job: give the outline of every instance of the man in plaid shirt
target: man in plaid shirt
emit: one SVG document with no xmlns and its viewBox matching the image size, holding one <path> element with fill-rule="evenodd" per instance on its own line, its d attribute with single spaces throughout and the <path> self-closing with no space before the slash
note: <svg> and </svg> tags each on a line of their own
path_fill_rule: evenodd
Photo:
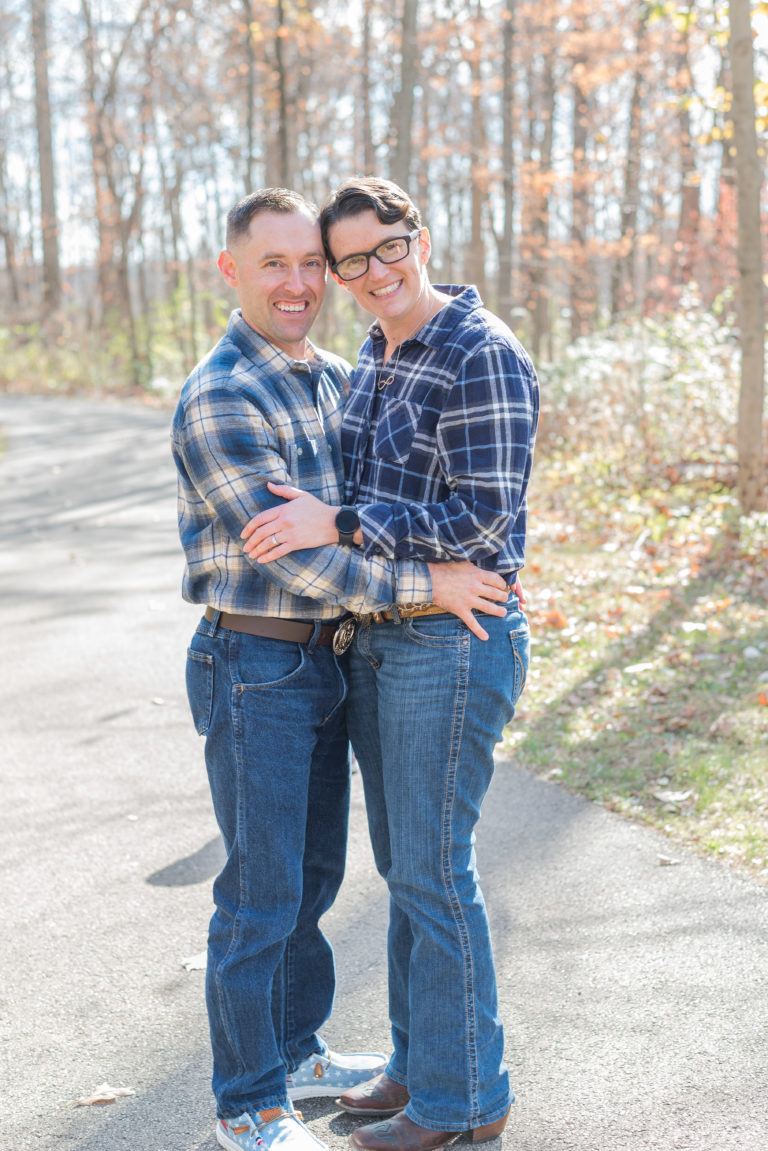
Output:
<svg viewBox="0 0 768 1151">
<path fill-rule="evenodd" d="M 321 1146 L 291 1106 L 295 1099 L 339 1094 L 384 1068 L 384 1055 L 330 1053 L 318 1030 L 330 1015 L 335 985 L 333 953 L 318 923 L 335 898 L 344 871 L 349 793 L 345 670 L 331 643 L 343 613 L 432 598 L 470 618 L 473 606 L 502 611 L 492 601 L 505 598 L 503 581 L 466 563 L 432 566 L 421 560 L 366 557 L 344 537 L 342 516 L 333 546 L 294 554 L 261 567 L 244 553 L 240 533 L 248 518 L 277 502 L 266 486 L 268 480 L 297 483 L 322 501 L 341 503 L 344 471 L 338 434 L 350 365 L 312 346 L 306 337 L 322 303 L 327 268 L 315 208 L 287 189 L 265 189 L 238 203 L 227 216 L 227 247 L 219 258 L 219 269 L 240 298 L 225 335 L 185 382 L 173 420 L 172 447 L 178 474 L 179 529 L 186 559 L 183 595 L 206 608 L 187 654 L 187 689 L 194 721 L 203 736 L 214 810 L 227 848 L 227 863 L 214 884 L 215 909 L 209 932 L 206 996 L 213 1053 L 218 1142 L 228 1148 L 278 1147 L 283 1151 L 315 1151 Z"/>
<path fill-rule="evenodd" d="M 467 1133 L 478 1143 L 502 1134 L 513 1098 L 503 1060 L 504 1045 L 488 921 L 475 867 L 475 828 L 494 769 L 493 750 L 525 684 L 531 639 L 514 584 L 524 560 L 527 493 L 539 407 L 538 383 L 530 359 L 512 331 L 484 308 L 475 287 L 433 285 L 427 277 L 431 240 L 410 197 L 390 181 L 369 178 L 348 180 L 327 202 L 320 217 L 326 251 L 335 277 L 375 319 L 360 353 L 344 415 L 342 430 L 348 528 L 363 557 L 392 560 L 471 561 L 508 581 L 510 593 L 503 618 L 487 608 L 482 623 L 448 614 L 433 604 L 360 615 L 350 653 L 348 727 L 363 777 L 375 862 L 390 891 L 389 1002 L 394 1050 L 383 1073 L 339 1096 L 346 1112 L 381 1120 L 361 1126 L 349 1139 L 357 1151 L 436 1151 Z M 270 485 L 287 503 L 262 513 L 247 528 L 247 554 L 270 564 L 332 540 L 337 510 L 288 485 Z"/>
</svg>

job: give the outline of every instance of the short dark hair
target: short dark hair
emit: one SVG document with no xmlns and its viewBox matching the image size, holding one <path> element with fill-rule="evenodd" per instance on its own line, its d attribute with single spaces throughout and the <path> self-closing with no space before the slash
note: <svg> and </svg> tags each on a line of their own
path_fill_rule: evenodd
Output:
<svg viewBox="0 0 768 1151">
<path fill-rule="evenodd" d="M 330 196 L 321 209 L 319 219 L 323 243 L 327 259 L 332 262 L 334 258 L 329 246 L 329 232 L 332 225 L 344 218 L 352 217 L 372 209 L 381 223 L 388 224 L 404 221 L 411 228 L 422 227 L 420 212 L 408 194 L 391 180 L 375 177 L 353 177 L 343 182 Z"/>
<path fill-rule="evenodd" d="M 288 214 L 303 212 L 317 219 L 318 213 L 317 205 L 290 189 L 279 187 L 268 187 L 253 192 L 236 203 L 229 211 L 226 221 L 226 242 L 227 248 L 239 238 L 247 234 L 252 220 L 259 213 L 267 211 Z"/>
</svg>

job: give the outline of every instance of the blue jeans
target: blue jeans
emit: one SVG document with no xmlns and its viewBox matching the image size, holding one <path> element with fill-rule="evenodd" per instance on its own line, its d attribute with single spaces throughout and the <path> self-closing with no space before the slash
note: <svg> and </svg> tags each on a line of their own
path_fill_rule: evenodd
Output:
<svg viewBox="0 0 768 1151">
<path fill-rule="evenodd" d="M 497 1005 L 496 982 L 488 920 L 476 869 L 474 829 L 494 770 L 493 752 L 526 681 L 530 644 L 527 620 L 512 596 L 506 618 L 482 617 L 490 638 L 481 642 L 454 615 L 442 614 L 358 627 L 350 654 L 348 729 L 362 772 L 371 839 L 377 868 L 388 884 L 391 902 L 388 947 L 390 1016 L 394 1049 L 387 1070 L 390 1077 L 407 1086 L 411 1099 L 405 1111 L 414 1122 L 433 1130 L 464 1131 L 495 1121 L 505 1113 L 513 1099 L 503 1058 L 504 1037 Z"/>
<path fill-rule="evenodd" d="M 349 755 L 344 712 L 345 676 L 330 648 L 251 636 L 219 627 L 202 619 L 187 654 L 187 691 L 196 729 L 205 736 L 205 756 L 214 809 L 227 851 L 227 861 L 213 888 L 215 908 L 209 927 L 206 995 L 213 1055 L 213 1088 L 220 1118 L 287 1104 L 286 1075 L 313 1051 L 326 1051 L 318 1030 L 331 1013 L 335 987 L 334 957 L 318 921 L 332 904 L 343 878 L 349 806 Z"/>
</svg>

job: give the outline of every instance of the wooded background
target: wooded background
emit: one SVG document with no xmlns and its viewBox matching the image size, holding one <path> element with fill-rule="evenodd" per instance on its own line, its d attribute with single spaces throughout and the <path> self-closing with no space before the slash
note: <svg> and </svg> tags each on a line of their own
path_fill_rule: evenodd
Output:
<svg viewBox="0 0 768 1151">
<path fill-rule="evenodd" d="M 227 208 L 244 193 L 264 184 L 292 186 L 319 203 L 347 175 L 373 172 L 391 177 L 412 191 L 433 234 L 433 281 L 475 282 L 487 303 L 518 331 L 539 365 L 554 361 L 573 343 L 627 316 L 670 317 L 685 294 L 716 315 L 738 302 L 743 359 L 739 435 L 747 438 L 741 476 L 758 499 L 765 486 L 761 452 L 765 310 L 762 266 L 765 146 L 768 133 L 768 4 L 747 1 L 509 0 L 34 0 L 0 0 L 0 221 L 3 351 L 34 346 L 44 372 L 39 333 L 45 331 L 45 356 L 58 345 L 62 355 L 50 369 L 66 373 L 97 371 L 140 388 L 166 377 L 175 384 L 218 335 L 229 305 L 215 267 Z M 353 358 L 364 322 L 343 293 L 332 291 L 316 338 Z M 76 364 L 65 364 L 64 348 L 76 352 Z"/>
</svg>

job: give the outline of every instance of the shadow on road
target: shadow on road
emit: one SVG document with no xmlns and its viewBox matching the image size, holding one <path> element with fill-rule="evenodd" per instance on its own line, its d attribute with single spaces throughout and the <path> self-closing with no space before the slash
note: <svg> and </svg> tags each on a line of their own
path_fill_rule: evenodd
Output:
<svg viewBox="0 0 768 1151">
<path fill-rule="evenodd" d="M 223 843 L 220 837 L 215 837 L 196 852 L 184 858 L 180 859 L 148 876 L 146 882 L 153 886 L 177 887 L 200 883 L 215 877 L 221 870 L 226 860 L 226 855 Z"/>
</svg>

